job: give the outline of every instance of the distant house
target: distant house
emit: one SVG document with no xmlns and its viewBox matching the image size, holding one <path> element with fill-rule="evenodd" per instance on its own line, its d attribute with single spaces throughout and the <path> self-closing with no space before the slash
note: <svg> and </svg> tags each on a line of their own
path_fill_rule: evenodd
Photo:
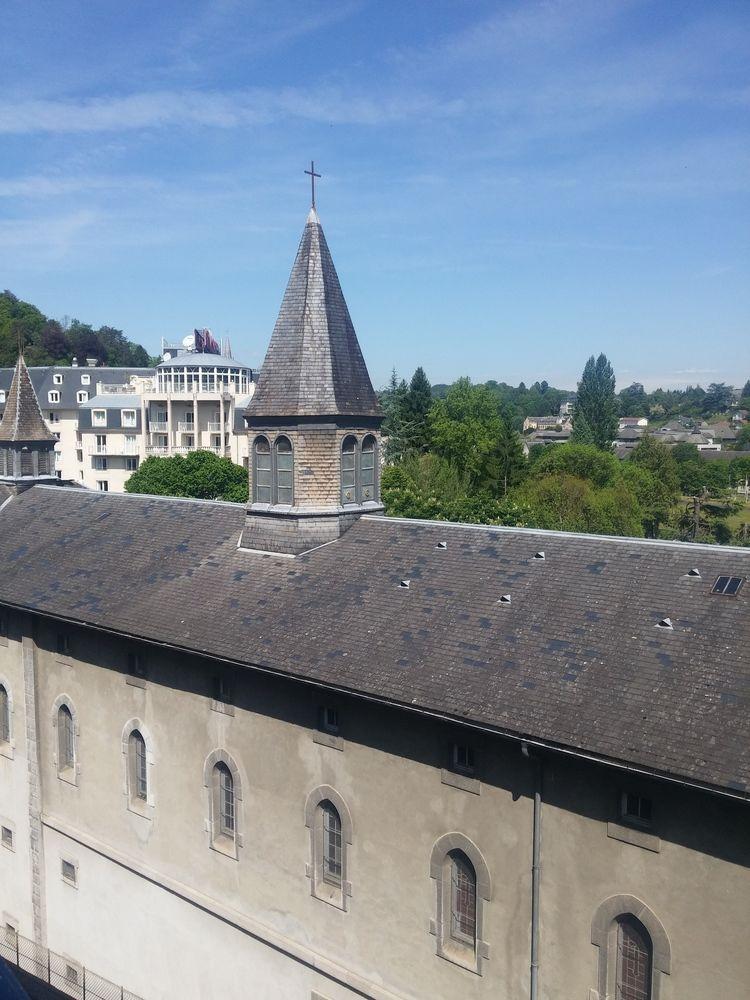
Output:
<svg viewBox="0 0 750 1000">
<path fill-rule="evenodd" d="M 523 425 L 523 432 L 538 430 L 556 429 L 572 429 L 572 419 L 568 416 L 546 415 L 544 416 L 530 416 L 525 419 Z"/>
<path fill-rule="evenodd" d="M 644 417 L 620 417 L 619 419 L 618 426 L 620 430 L 636 427 L 644 428 L 648 426 L 648 418 Z"/>
<path fill-rule="evenodd" d="M 564 429 L 559 430 L 546 428 L 534 431 L 523 439 L 523 446 L 524 454 L 528 456 L 531 448 L 535 445 L 550 445 L 558 443 L 565 443 L 569 441 L 572 433 L 572 425 Z"/>
</svg>

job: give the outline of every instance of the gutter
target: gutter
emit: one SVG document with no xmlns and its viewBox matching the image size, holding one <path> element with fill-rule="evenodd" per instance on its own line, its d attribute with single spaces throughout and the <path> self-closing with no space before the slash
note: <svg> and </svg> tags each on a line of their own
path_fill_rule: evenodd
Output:
<svg viewBox="0 0 750 1000">
<path fill-rule="evenodd" d="M 750 803 L 750 788 L 744 791 L 732 790 L 690 780 L 589 752 L 465 718 L 355 690 L 339 685 L 301 676 L 285 670 L 255 663 L 233 659 L 213 653 L 90 623 L 0 599 L 0 605 L 21 613 L 38 615 L 43 618 L 68 624 L 121 638 L 125 638 L 172 651 L 182 655 L 192 655 L 224 664 L 228 664 L 345 695 L 364 701 L 394 708 L 453 725 L 460 725 L 472 730 L 527 744 L 531 747 L 542 749 L 613 768 L 618 770 L 737 801 Z"/>
<path fill-rule="evenodd" d="M 537 1000 L 539 975 L 540 900 L 541 878 L 541 829 L 543 778 L 543 761 L 539 756 L 531 752 L 528 744 L 524 742 L 521 747 L 521 753 L 534 764 L 534 790 L 532 840 L 532 884 L 531 917 L 530 975 L 529 1000 Z"/>
</svg>

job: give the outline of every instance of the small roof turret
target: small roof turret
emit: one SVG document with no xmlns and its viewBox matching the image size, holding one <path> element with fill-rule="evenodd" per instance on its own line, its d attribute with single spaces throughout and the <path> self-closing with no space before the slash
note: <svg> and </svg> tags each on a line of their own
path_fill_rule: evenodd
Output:
<svg viewBox="0 0 750 1000">
<path fill-rule="evenodd" d="M 23 355 L 18 357 L 2 420 L 0 423 L 0 442 L 18 442 L 31 443 L 56 441 L 55 436 L 45 424 Z"/>
</svg>

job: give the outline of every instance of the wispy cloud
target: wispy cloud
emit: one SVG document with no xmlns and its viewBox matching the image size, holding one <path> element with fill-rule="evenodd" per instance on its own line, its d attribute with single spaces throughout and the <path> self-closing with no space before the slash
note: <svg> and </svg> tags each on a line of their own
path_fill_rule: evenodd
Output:
<svg viewBox="0 0 750 1000">
<path fill-rule="evenodd" d="M 417 117 L 443 117 L 458 114 L 464 106 L 460 100 L 443 100 L 420 94 L 387 96 L 382 98 L 353 94 L 337 88 L 321 88 L 314 90 L 284 88 L 277 91 L 258 89 L 230 92 L 188 90 L 151 92 L 78 100 L 29 100 L 0 106 L 0 133 L 10 134 L 98 132 L 133 130 L 169 126 L 204 126 L 222 128 L 267 124 L 282 119 L 297 118 L 320 123 L 375 125 L 405 121 Z"/>
</svg>

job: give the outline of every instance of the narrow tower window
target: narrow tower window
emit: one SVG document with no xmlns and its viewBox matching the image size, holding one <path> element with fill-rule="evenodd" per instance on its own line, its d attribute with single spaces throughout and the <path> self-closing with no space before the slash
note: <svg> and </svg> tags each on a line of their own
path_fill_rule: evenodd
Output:
<svg viewBox="0 0 750 1000">
<path fill-rule="evenodd" d="M 268 440 L 262 436 L 255 438 L 254 447 L 254 502 L 271 504 L 272 500 L 272 475 L 271 452 Z"/>
<path fill-rule="evenodd" d="M 374 435 L 368 435 L 362 443 L 360 467 L 361 469 L 360 484 L 361 502 L 370 501 L 375 500 L 376 454 L 376 443 Z"/>
<path fill-rule="evenodd" d="M 342 443 L 341 464 L 341 499 L 342 505 L 356 503 L 357 499 L 356 490 L 357 438 L 349 434 Z"/>
<path fill-rule="evenodd" d="M 214 839 L 217 840 L 223 837 L 233 841 L 235 836 L 235 806 L 234 783 L 230 769 L 225 763 L 220 761 L 214 766 Z"/>
<path fill-rule="evenodd" d="M 291 505 L 293 501 L 293 454 L 291 442 L 287 437 L 281 436 L 275 441 L 276 472 L 276 493 L 275 502 L 279 504 L 286 504 Z"/>
<path fill-rule="evenodd" d="M 147 779 L 147 761 L 145 740 L 138 729 L 132 731 L 129 737 L 129 781 L 131 802 L 135 804 L 146 802 L 148 790 Z"/>
<path fill-rule="evenodd" d="M 10 741 L 10 703 L 7 690 L 4 685 L 0 685 L 0 744 L 8 744 Z"/>
</svg>

